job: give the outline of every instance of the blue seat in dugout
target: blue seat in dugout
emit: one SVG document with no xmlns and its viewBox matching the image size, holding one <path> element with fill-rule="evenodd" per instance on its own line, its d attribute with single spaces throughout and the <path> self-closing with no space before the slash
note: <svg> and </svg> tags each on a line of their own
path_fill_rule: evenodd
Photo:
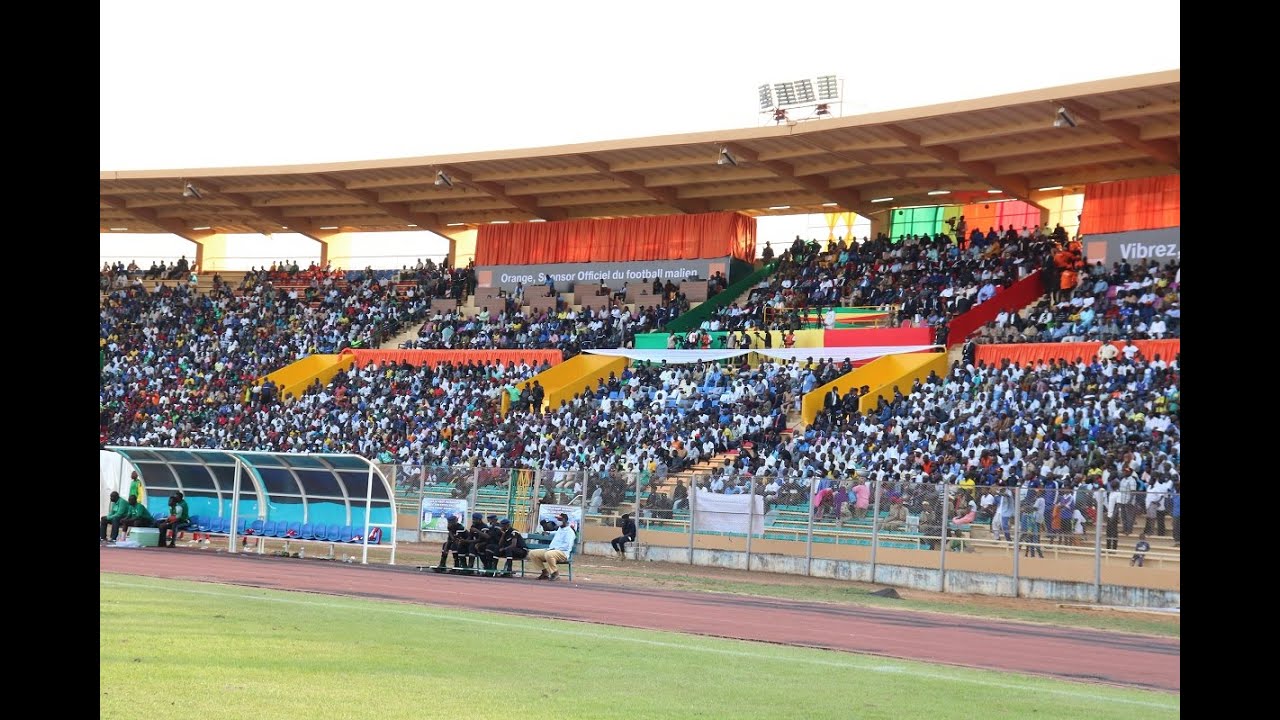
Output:
<svg viewBox="0 0 1280 720">
<path fill-rule="evenodd" d="M 314 530 L 312 523 L 302 523 L 299 529 L 297 537 L 299 539 L 312 539 Z"/>
<path fill-rule="evenodd" d="M 265 537 L 276 537 L 278 523 L 272 520 L 268 520 L 262 524 L 261 535 Z"/>
</svg>

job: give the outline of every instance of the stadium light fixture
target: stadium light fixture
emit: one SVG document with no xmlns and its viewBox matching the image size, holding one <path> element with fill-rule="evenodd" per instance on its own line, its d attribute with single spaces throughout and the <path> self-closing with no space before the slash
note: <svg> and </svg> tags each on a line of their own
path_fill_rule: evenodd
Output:
<svg viewBox="0 0 1280 720">
<path fill-rule="evenodd" d="M 879 203 L 892 201 L 895 198 L 891 197 L 885 197 L 881 198 L 878 198 L 870 200 L 871 203 Z"/>
<path fill-rule="evenodd" d="M 1038 188 L 1038 192 L 1039 191 L 1043 192 L 1048 191 L 1062 190 L 1064 186 L 1060 185 L 1050 186 Z"/>
<path fill-rule="evenodd" d="M 717 160 L 717 165 L 727 165 L 736 166 L 738 165 L 738 161 L 729 151 L 726 147 L 722 146 L 719 150 L 719 156 Z"/>
<path fill-rule="evenodd" d="M 1068 127 L 1074 128 L 1077 124 L 1075 119 L 1070 115 L 1065 107 L 1059 107 L 1053 122 L 1053 127 L 1057 128 Z"/>
<path fill-rule="evenodd" d="M 182 196 L 185 198 L 195 199 L 199 200 L 202 199 L 202 195 L 198 188 L 188 181 L 184 185 Z"/>
<path fill-rule="evenodd" d="M 434 183 L 435 187 L 447 187 L 452 188 L 454 184 L 452 179 L 442 170 L 438 170 L 436 176 Z"/>
<path fill-rule="evenodd" d="M 926 193 L 931 196 L 950 194 L 950 190 L 934 190 Z"/>
</svg>

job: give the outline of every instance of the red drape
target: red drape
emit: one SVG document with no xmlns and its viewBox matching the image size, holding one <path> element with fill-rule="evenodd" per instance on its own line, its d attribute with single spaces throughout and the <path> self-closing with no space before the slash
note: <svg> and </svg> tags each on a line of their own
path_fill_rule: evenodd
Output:
<svg viewBox="0 0 1280 720">
<path fill-rule="evenodd" d="M 850 347 L 928 345 L 934 342 L 934 331 L 930 328 L 919 328 L 904 327 L 900 328 L 827 329 L 823 334 L 823 347 Z"/>
<path fill-rule="evenodd" d="M 1080 228 L 1080 234 L 1089 235 L 1180 226 L 1180 175 L 1165 176 L 1086 185 Z"/>
<path fill-rule="evenodd" d="M 1043 295 L 1044 290 L 1039 270 L 1037 270 L 1006 289 L 997 292 L 995 296 L 971 309 L 950 322 L 948 329 L 948 346 L 963 343 L 971 333 L 975 332 L 985 324 L 994 320 L 1001 310 L 1019 310 L 1025 307 Z"/>
<path fill-rule="evenodd" d="M 561 350 L 542 350 L 538 349 L 520 350 L 360 350 L 346 349 L 342 353 L 356 356 L 357 367 L 362 367 L 370 362 L 381 363 L 385 361 L 406 362 L 414 366 L 426 365 L 433 368 L 439 363 L 446 362 L 457 364 L 472 361 L 482 364 L 489 364 L 513 362 L 517 364 L 524 362 L 537 366 L 545 362 L 555 366 L 564 359 Z"/>
<path fill-rule="evenodd" d="M 480 226 L 477 235 L 475 261 L 477 266 L 551 263 L 629 261 L 733 257 L 754 262 L 756 223 L 755 218 L 731 212 L 697 214 L 607 219 L 592 219 L 539 223 L 524 223 Z"/>
<path fill-rule="evenodd" d="M 1095 357 L 1102 342 L 1084 342 L 1078 343 L 986 344 L 977 346 L 975 360 L 991 365 L 999 365 L 1002 360 L 1007 359 L 1014 363 L 1020 364 L 1033 363 L 1040 360 L 1063 359 L 1074 362 L 1078 357 L 1088 361 Z M 1180 351 L 1180 338 L 1166 340 L 1135 340 L 1134 345 L 1138 346 L 1143 356 L 1148 360 L 1152 360 L 1158 354 L 1162 360 L 1171 361 Z M 1115 343 L 1118 348 L 1123 348 L 1123 343 Z"/>
</svg>

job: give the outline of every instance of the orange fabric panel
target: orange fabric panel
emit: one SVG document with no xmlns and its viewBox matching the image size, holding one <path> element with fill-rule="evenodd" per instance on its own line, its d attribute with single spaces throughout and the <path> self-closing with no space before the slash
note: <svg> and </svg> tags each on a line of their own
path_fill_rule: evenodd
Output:
<svg viewBox="0 0 1280 720">
<path fill-rule="evenodd" d="M 1180 226 L 1180 175 L 1165 176 L 1086 185 L 1080 230 L 1082 235 L 1089 235 Z"/>
<path fill-rule="evenodd" d="M 555 365 L 563 361 L 563 353 L 559 350 L 530 349 L 526 350 L 402 350 L 398 349 L 378 350 L 360 350 L 346 349 L 342 353 L 354 355 L 358 366 L 362 367 L 371 362 L 380 364 L 385 361 L 406 362 L 414 366 L 428 365 L 433 368 L 439 363 L 448 362 L 455 364 L 473 362 L 484 364 L 500 363 L 506 365 L 509 361 L 518 364 L 525 362 L 536 366 L 545 362 Z"/>
<path fill-rule="evenodd" d="M 1034 363 L 1043 360 L 1064 359 L 1074 362 L 1078 357 L 1088 361 L 1095 357 L 1102 342 L 1084 342 L 1077 343 L 982 344 L 976 347 L 975 361 L 997 366 L 1006 358 L 1017 364 Z M 1180 339 L 1168 339 L 1164 340 L 1134 340 L 1135 344 L 1147 360 L 1152 360 L 1158 354 L 1164 361 L 1171 361 L 1180 353 Z M 1123 349 L 1123 342 L 1115 342 L 1116 347 Z"/>
<path fill-rule="evenodd" d="M 475 261 L 477 266 L 606 261 L 629 261 L 714 258 L 730 256 L 754 262 L 756 225 L 755 218 L 731 212 L 607 219 L 590 219 L 540 223 L 519 223 L 481 226 L 478 231 Z"/>
</svg>

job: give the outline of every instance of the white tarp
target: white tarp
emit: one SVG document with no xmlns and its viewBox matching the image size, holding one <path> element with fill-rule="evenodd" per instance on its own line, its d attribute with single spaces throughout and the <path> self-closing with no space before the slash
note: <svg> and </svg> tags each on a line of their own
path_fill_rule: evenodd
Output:
<svg viewBox="0 0 1280 720">
<path fill-rule="evenodd" d="M 737 357 L 748 354 L 749 350 L 705 350 L 673 349 L 620 349 L 589 349 L 585 352 L 601 355 L 630 358 L 628 359 L 658 363 L 665 361 L 669 364 L 683 364 L 719 360 Z"/>
<path fill-rule="evenodd" d="M 695 532 L 710 531 L 746 534 L 748 530 L 748 518 L 751 517 L 752 535 L 762 535 L 764 531 L 763 497 L 759 495 L 733 494 L 720 494 L 698 489 L 694 498 L 694 509 L 693 513 Z"/>
<path fill-rule="evenodd" d="M 742 356 L 752 352 L 772 359 L 784 361 L 794 358 L 802 362 L 808 359 L 840 361 L 846 360 L 859 361 L 891 354 L 918 352 L 941 347 L 930 345 L 910 346 L 880 346 L 816 347 L 783 349 L 729 350 L 651 349 L 589 349 L 585 351 L 594 354 L 628 358 L 634 360 L 657 363 L 680 364 L 715 361 Z"/>
<path fill-rule="evenodd" d="M 110 504 L 109 494 L 113 491 L 119 492 L 122 496 L 126 496 L 130 483 L 130 477 L 133 467 L 124 456 L 112 451 L 100 450 L 100 516 L 106 515 Z"/>
</svg>

